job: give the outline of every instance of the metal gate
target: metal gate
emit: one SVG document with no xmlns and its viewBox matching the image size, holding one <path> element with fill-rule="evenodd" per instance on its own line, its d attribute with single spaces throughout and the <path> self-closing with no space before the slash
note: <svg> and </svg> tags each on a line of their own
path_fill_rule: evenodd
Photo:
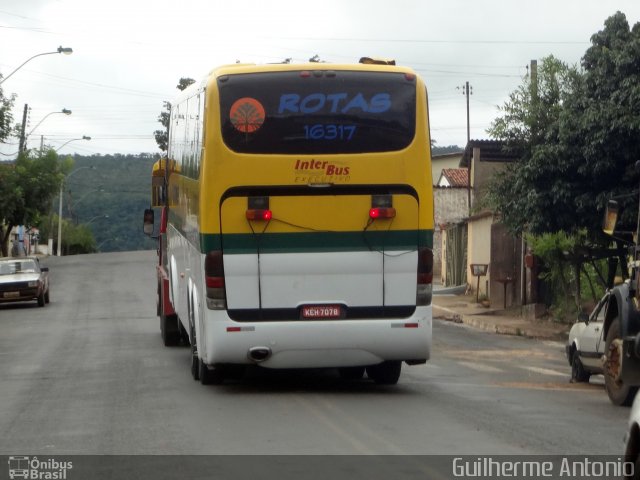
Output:
<svg viewBox="0 0 640 480">
<path fill-rule="evenodd" d="M 444 286 L 454 286 L 465 285 L 467 282 L 467 244 L 468 230 L 466 222 L 461 224 L 452 225 L 446 228 L 446 251 L 445 264 L 446 273 Z"/>
</svg>

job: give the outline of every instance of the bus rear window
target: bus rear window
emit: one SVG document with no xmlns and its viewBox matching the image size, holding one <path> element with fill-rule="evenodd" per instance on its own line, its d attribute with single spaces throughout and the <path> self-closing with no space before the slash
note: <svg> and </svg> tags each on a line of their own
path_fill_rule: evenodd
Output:
<svg viewBox="0 0 640 480">
<path fill-rule="evenodd" d="M 222 134 L 225 143 L 231 150 L 241 153 L 266 154 L 328 154 L 396 151 L 407 147 L 414 139 L 416 112 L 416 78 L 402 73 L 317 70 L 229 75 L 218 79 L 220 97 Z"/>
</svg>

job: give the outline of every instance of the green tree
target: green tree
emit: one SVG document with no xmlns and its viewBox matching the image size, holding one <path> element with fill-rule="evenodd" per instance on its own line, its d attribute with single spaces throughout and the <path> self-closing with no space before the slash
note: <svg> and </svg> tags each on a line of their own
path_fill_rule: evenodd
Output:
<svg viewBox="0 0 640 480">
<path fill-rule="evenodd" d="M 168 138 L 170 117 L 171 103 L 167 101 L 163 101 L 163 109 L 157 119 L 157 120 L 164 128 L 154 131 L 154 137 L 161 151 L 166 152 L 168 149 Z M 176 87 L 176 88 L 182 91 L 195 82 L 195 80 L 187 77 L 181 77 Z"/>
<path fill-rule="evenodd" d="M 604 206 L 611 196 L 629 194 L 638 188 L 639 172 L 635 165 L 640 158 L 640 22 L 631 29 L 623 13 L 618 12 L 605 21 L 605 28 L 591 37 L 592 46 L 587 50 L 582 60 L 582 74 L 577 89 L 564 105 L 560 141 L 572 150 L 575 167 L 582 189 L 576 193 L 574 201 L 575 211 L 585 227 L 591 230 L 599 230 Z M 628 195 L 628 211 L 635 221 L 637 217 L 637 196 Z"/>
<path fill-rule="evenodd" d="M 19 154 L 15 164 L 0 167 L 0 243 L 3 256 L 7 256 L 8 240 L 12 228 L 19 225 L 36 226 L 40 221 L 42 216 L 47 214 L 50 209 L 51 201 L 58 191 L 60 184 L 64 177 L 65 169 L 65 164 L 59 161 L 58 155 L 51 149 L 43 156 L 32 157 L 28 152 Z"/>
<path fill-rule="evenodd" d="M 12 126 L 13 124 L 13 120 L 12 111 L 15 99 L 15 94 L 8 97 L 5 96 L 1 87 L 0 88 L 0 143 L 4 143 L 15 133 Z M 0 78 L 2 78 L 1 73 Z"/>
<path fill-rule="evenodd" d="M 163 128 L 158 130 L 154 131 L 154 136 L 157 144 L 161 151 L 166 152 L 168 148 L 168 134 L 170 118 L 171 103 L 166 100 L 163 104 L 164 110 L 160 114 L 156 120 L 161 124 Z"/>
<path fill-rule="evenodd" d="M 500 110 L 502 114 L 492 124 L 488 131 L 491 136 L 505 142 L 506 148 L 520 158 L 503 171 L 497 174 L 489 186 L 487 201 L 493 209 L 501 214 L 502 221 L 514 232 L 527 231 L 537 233 L 565 230 L 571 231 L 575 218 L 571 203 L 579 180 L 575 177 L 576 172 L 569 162 L 567 146 L 560 141 L 560 129 L 563 105 L 574 90 L 579 74 L 575 68 L 568 66 L 552 56 L 542 59 L 536 79 L 525 78 L 522 85 L 510 95 L 509 100 Z"/>
<path fill-rule="evenodd" d="M 501 109 L 502 115 L 493 122 L 488 132 L 494 137 L 505 141 L 509 148 L 520 153 L 520 160 L 498 176 L 490 187 L 489 202 L 502 216 L 504 222 L 515 232 L 526 231 L 537 233 L 563 231 L 569 234 L 585 227 L 594 241 L 599 238 L 602 213 L 607 199 L 613 195 L 629 193 L 639 185 L 635 163 L 640 157 L 640 23 L 630 29 L 624 14 L 619 12 L 605 21 L 605 28 L 591 37 L 592 44 L 583 57 L 580 69 L 566 66 L 552 57 L 543 58 L 537 83 L 525 82 Z"/>
<path fill-rule="evenodd" d="M 591 37 L 592 45 L 583 56 L 580 69 L 568 66 L 551 57 L 544 58 L 536 82 L 526 80 L 520 88 L 512 94 L 489 130 L 492 136 L 505 142 L 508 148 L 519 154 L 519 160 L 495 177 L 489 188 L 488 202 L 501 216 L 504 223 L 515 233 L 530 232 L 539 237 L 530 243 L 538 250 L 551 239 L 571 239 L 572 249 L 557 248 L 554 261 L 550 255 L 547 261 L 568 262 L 574 270 L 576 304 L 579 304 L 581 288 L 580 279 L 585 272 L 584 263 L 612 253 L 598 249 L 598 245 L 607 247 L 611 241 L 601 233 L 602 212 L 608 198 L 614 195 L 631 194 L 637 189 L 639 176 L 635 164 L 640 156 L 640 23 L 630 29 L 624 14 L 618 12 L 605 21 L 605 28 Z M 563 272 L 563 265 L 546 265 L 552 271 Z M 637 194 L 631 210 L 637 215 Z M 545 237 L 549 233 L 556 237 Z"/>
<path fill-rule="evenodd" d="M 69 219 L 62 218 L 62 251 L 64 255 L 68 255 L 89 253 L 93 253 L 97 251 L 96 242 L 94 235 L 89 226 L 83 224 L 79 225 L 73 224 Z M 40 222 L 40 235 L 42 239 L 50 238 L 54 239 L 54 250 L 57 251 L 57 238 L 58 220 L 59 218 L 57 214 L 52 214 L 48 220 Z"/>
</svg>

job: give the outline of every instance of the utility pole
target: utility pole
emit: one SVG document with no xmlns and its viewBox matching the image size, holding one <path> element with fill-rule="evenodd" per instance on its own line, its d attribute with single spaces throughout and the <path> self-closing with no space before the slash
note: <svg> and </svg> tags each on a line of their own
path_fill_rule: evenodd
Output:
<svg viewBox="0 0 640 480">
<path fill-rule="evenodd" d="M 466 104 L 467 126 L 467 143 L 466 147 L 469 147 L 470 141 L 470 115 L 469 98 L 472 93 L 472 87 L 470 86 L 468 81 L 461 87 L 456 88 L 462 88 L 463 95 L 466 95 Z M 469 163 L 467 168 L 468 186 L 467 185 L 468 193 L 468 203 L 469 215 L 471 210 L 471 172 L 473 160 L 473 156 L 470 156 Z"/>
<path fill-rule="evenodd" d="M 462 94 L 466 96 L 466 105 L 467 127 L 467 144 L 470 140 L 470 113 L 469 98 L 473 93 L 472 87 L 467 80 L 466 83 L 457 89 L 462 89 Z"/>
<path fill-rule="evenodd" d="M 19 153 L 21 153 L 25 150 L 26 146 L 25 144 L 26 142 L 26 127 L 28 111 L 28 104 L 25 104 L 24 106 L 22 122 L 21 126 L 21 130 L 19 146 Z"/>
</svg>

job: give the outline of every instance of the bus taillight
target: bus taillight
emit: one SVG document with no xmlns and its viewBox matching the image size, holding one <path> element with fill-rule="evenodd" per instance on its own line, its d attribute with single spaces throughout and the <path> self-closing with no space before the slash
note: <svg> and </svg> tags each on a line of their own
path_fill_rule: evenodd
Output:
<svg viewBox="0 0 640 480">
<path fill-rule="evenodd" d="M 369 212 L 370 219 L 374 219 L 393 218 L 396 216 L 396 210 L 392 206 L 387 208 L 371 208 Z"/>
<path fill-rule="evenodd" d="M 205 258 L 205 274 L 206 290 L 207 306 L 209 309 L 220 310 L 226 308 L 226 298 L 222 251 L 210 251 Z"/>
<path fill-rule="evenodd" d="M 248 209 L 246 212 L 246 217 L 248 220 L 261 221 L 268 221 L 272 219 L 272 211 L 267 209 Z"/>
<path fill-rule="evenodd" d="M 418 248 L 417 288 L 416 305 L 420 306 L 431 305 L 432 291 L 433 265 L 433 251 L 429 248 Z"/>
</svg>

